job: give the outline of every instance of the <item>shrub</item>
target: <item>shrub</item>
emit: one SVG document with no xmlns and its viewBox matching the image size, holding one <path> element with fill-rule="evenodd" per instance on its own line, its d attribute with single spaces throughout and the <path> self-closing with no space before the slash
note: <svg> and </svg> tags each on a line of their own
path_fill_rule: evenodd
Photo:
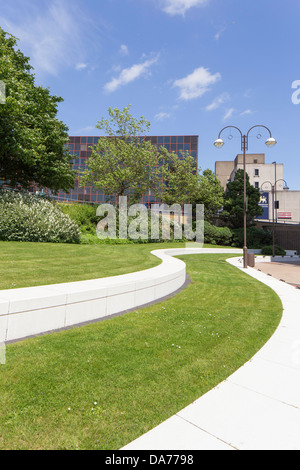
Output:
<svg viewBox="0 0 300 470">
<path fill-rule="evenodd" d="M 20 192 L 2 189 L 0 192 L 0 240 L 35 242 L 70 243 L 80 243 L 80 232 L 78 226 L 66 215 L 61 212 L 52 202 L 26 192 Z"/>
<path fill-rule="evenodd" d="M 82 204 L 70 203 L 72 204 L 65 204 L 59 203 L 58 206 L 63 213 L 68 214 L 71 219 L 79 225 L 81 233 L 81 238 L 80 243 L 85 244 L 120 244 L 143 243 L 150 243 L 174 241 L 174 230 L 177 223 L 172 220 L 168 221 L 168 217 L 161 215 L 154 215 L 154 217 L 159 217 L 159 239 L 151 239 L 151 220 L 152 214 L 148 211 L 148 225 L 146 233 L 141 231 L 141 237 L 134 239 L 130 239 L 128 234 L 128 239 L 119 239 L 119 211 L 116 207 L 116 238 L 107 238 L 109 237 L 98 238 L 96 232 L 97 224 L 105 217 L 100 217 L 96 215 L 98 205 Z M 169 224 L 170 222 L 170 238 L 164 236 L 162 228 L 164 223 Z M 127 229 L 136 218 L 129 216 L 127 218 Z"/>
<path fill-rule="evenodd" d="M 266 246 L 262 248 L 261 253 L 262 255 L 267 256 L 273 256 L 273 247 L 271 244 L 270 246 Z M 284 256 L 286 255 L 286 251 L 281 247 L 277 246 L 275 246 L 275 255 L 278 256 Z"/>
<path fill-rule="evenodd" d="M 232 239 L 233 235 L 232 230 L 227 227 L 218 227 L 213 225 L 206 221 L 204 223 L 204 242 L 208 244 L 218 245 L 229 246 L 232 244 Z"/>
<path fill-rule="evenodd" d="M 268 231 L 263 230 L 256 227 L 248 227 L 247 230 L 247 247 L 251 249 L 260 249 L 264 246 L 268 246 L 268 245 L 272 244 L 272 233 Z M 243 247 L 244 243 L 244 231 L 243 227 L 238 229 L 232 229 L 233 235 L 234 233 L 233 240 L 233 245 L 239 247 Z"/>
<path fill-rule="evenodd" d="M 80 228 L 82 232 L 93 232 L 99 219 L 96 215 L 97 207 L 99 206 L 92 204 L 85 204 L 69 203 L 71 204 L 63 203 L 58 203 L 57 207 L 58 206 L 64 214 L 67 214 Z"/>
</svg>

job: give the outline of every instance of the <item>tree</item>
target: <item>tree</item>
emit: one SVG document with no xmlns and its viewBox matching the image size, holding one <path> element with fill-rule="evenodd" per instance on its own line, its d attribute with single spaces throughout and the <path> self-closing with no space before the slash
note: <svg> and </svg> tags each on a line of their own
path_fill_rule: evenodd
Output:
<svg viewBox="0 0 300 470">
<path fill-rule="evenodd" d="M 243 227 L 244 221 L 244 170 L 240 169 L 236 173 L 234 181 L 227 183 L 227 191 L 225 195 L 224 205 L 224 209 L 220 217 L 234 228 L 239 228 Z M 246 182 L 247 204 L 247 226 L 249 227 L 253 224 L 254 218 L 263 213 L 263 209 L 259 206 L 260 198 L 260 193 L 258 189 L 254 188 L 250 183 L 249 175 L 246 172 Z"/>
<path fill-rule="evenodd" d="M 219 181 L 216 177 L 213 171 L 208 169 L 204 170 L 202 175 L 199 175 L 199 187 L 197 192 L 197 196 L 196 203 L 204 205 L 204 216 L 206 221 L 212 222 L 215 215 L 223 206 L 224 200 L 224 190 L 221 185 Z"/>
<path fill-rule="evenodd" d="M 190 156 L 188 152 L 184 153 L 181 157 L 173 152 L 169 154 L 165 149 L 164 156 L 164 164 L 162 167 L 162 172 L 164 184 L 157 189 L 157 195 L 159 196 L 163 203 L 170 205 L 177 204 L 181 205 L 195 202 L 198 189 L 198 171 L 196 167 L 194 158 Z"/>
<path fill-rule="evenodd" d="M 6 94 L 5 104 L 0 104 L 0 178 L 9 182 L 12 187 L 19 183 L 25 188 L 34 183 L 56 191 L 62 189 L 66 191 L 74 186 L 75 173 L 71 169 L 71 157 L 64 147 L 69 142 L 68 129 L 64 123 L 57 119 L 57 105 L 64 99 L 51 95 L 49 89 L 35 85 L 35 78 L 28 57 L 24 56 L 20 50 L 15 50 L 17 39 L 0 28 L 0 80 L 5 84 Z"/>
<path fill-rule="evenodd" d="M 108 108 L 109 119 L 102 118 L 95 127 L 104 132 L 105 136 L 99 138 L 98 142 L 92 149 L 91 155 L 87 163 L 88 169 L 83 172 L 80 181 L 80 186 L 91 185 L 96 189 L 103 189 L 105 193 L 111 197 L 115 197 L 117 202 L 120 196 L 130 195 L 131 202 L 139 202 L 144 194 L 156 187 L 160 172 L 159 165 L 163 157 L 163 152 L 152 145 L 150 141 L 143 137 L 145 133 L 149 132 L 150 123 L 142 116 L 139 120 L 130 115 L 130 105 L 121 110 Z"/>
</svg>

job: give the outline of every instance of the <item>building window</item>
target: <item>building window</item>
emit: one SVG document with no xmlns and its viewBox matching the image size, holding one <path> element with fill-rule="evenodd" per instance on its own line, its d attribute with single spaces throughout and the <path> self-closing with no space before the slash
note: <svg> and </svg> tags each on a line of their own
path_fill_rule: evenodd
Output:
<svg viewBox="0 0 300 470">
<path fill-rule="evenodd" d="M 259 182 L 255 182 L 255 189 L 259 189 Z"/>
<path fill-rule="evenodd" d="M 255 169 L 254 172 L 254 176 L 259 176 L 259 169 Z"/>
</svg>

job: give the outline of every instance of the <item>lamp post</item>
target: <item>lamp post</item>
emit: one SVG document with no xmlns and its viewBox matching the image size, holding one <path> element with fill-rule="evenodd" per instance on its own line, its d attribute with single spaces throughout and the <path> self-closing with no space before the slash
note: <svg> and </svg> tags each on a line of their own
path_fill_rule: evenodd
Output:
<svg viewBox="0 0 300 470">
<path fill-rule="evenodd" d="M 218 139 L 214 143 L 215 148 L 222 148 L 225 144 L 221 137 L 222 134 L 225 129 L 231 128 L 235 129 L 240 133 L 241 137 L 241 149 L 243 153 L 244 180 L 244 226 L 244 236 L 243 259 L 243 264 L 246 270 L 248 266 L 248 262 L 247 235 L 247 204 L 246 181 L 246 153 L 248 149 L 248 145 L 249 135 L 252 129 L 259 127 L 263 127 L 269 132 L 270 136 L 265 143 L 270 148 L 274 146 L 277 142 L 272 136 L 271 131 L 265 126 L 260 125 L 256 125 L 251 127 L 247 133 L 248 134 L 243 134 L 241 130 L 237 127 L 233 126 L 227 126 L 222 129 L 218 135 Z"/>
<path fill-rule="evenodd" d="M 277 172 L 277 162 L 275 161 L 276 162 L 271 163 L 275 165 L 275 177 L 274 182 L 275 180 L 274 196 L 274 201 L 277 201 L 277 193 L 276 188 Z M 277 208 L 275 212 L 276 224 L 277 222 Z"/>
<path fill-rule="evenodd" d="M 274 258 L 276 253 L 275 246 L 275 212 L 276 190 L 276 186 L 279 181 L 283 181 L 285 184 L 284 188 L 283 188 L 285 191 L 289 189 L 287 183 L 284 179 L 279 179 L 275 181 L 274 185 L 269 181 L 265 181 L 261 186 L 261 191 L 264 184 L 268 183 L 271 185 L 272 199 L 273 222 L 273 256 Z M 277 216 L 276 218 L 276 224 L 277 222 Z"/>
</svg>

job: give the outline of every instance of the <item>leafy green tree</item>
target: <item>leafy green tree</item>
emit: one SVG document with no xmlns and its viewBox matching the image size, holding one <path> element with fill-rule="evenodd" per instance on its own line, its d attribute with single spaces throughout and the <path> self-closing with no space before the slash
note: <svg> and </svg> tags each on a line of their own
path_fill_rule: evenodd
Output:
<svg viewBox="0 0 300 470">
<path fill-rule="evenodd" d="M 183 155 L 179 156 L 173 152 L 169 153 L 165 150 L 164 157 L 164 164 L 162 168 L 162 172 L 164 183 L 164 185 L 158 188 L 157 193 L 163 203 L 170 205 L 177 204 L 181 205 L 195 202 L 199 184 L 198 175 L 198 170 L 197 170 L 194 158 L 190 156 L 188 152 L 184 153 Z"/>
<path fill-rule="evenodd" d="M 211 222 L 218 211 L 222 209 L 224 202 L 224 190 L 221 185 L 219 181 L 215 175 L 213 171 L 208 169 L 203 171 L 203 173 L 199 175 L 199 185 L 196 199 L 196 203 L 204 205 L 204 216 L 206 220 Z"/>
<path fill-rule="evenodd" d="M 63 100 L 59 97 L 51 95 L 49 89 L 35 85 L 35 78 L 29 60 L 20 50 L 16 50 L 17 39 L 0 28 L 0 79 L 6 86 L 6 98 L 4 103 L 0 105 L 0 178 L 7 181 L 13 186 L 18 183 L 25 188 L 33 183 L 46 187 L 55 191 L 61 189 L 66 191 L 74 186 L 74 173 L 71 169 L 71 157 L 66 151 L 65 146 L 69 140 L 68 129 L 64 123 L 57 119 L 57 105 Z"/>
<path fill-rule="evenodd" d="M 235 228 L 239 228 L 243 227 L 244 221 L 244 171 L 240 168 L 236 173 L 234 181 L 228 183 L 224 203 L 224 209 L 221 215 L 222 219 L 232 227 Z M 249 227 L 253 224 L 254 218 L 262 214 L 264 210 L 259 206 L 260 198 L 260 191 L 250 184 L 249 176 L 246 172 L 246 182 L 247 204 L 247 226 Z"/>
<path fill-rule="evenodd" d="M 105 134 L 92 149 L 92 152 L 87 164 L 89 168 L 81 174 L 80 186 L 91 185 L 96 189 L 103 189 L 105 193 L 118 202 L 120 196 L 130 195 L 131 202 L 140 202 L 143 195 L 156 187 L 160 174 L 159 165 L 163 158 L 163 151 L 156 148 L 148 139 L 143 137 L 150 130 L 150 124 L 143 116 L 139 119 L 134 118 L 130 113 L 130 105 L 121 110 L 108 108 L 109 119 L 101 118 L 96 127 Z"/>
</svg>

